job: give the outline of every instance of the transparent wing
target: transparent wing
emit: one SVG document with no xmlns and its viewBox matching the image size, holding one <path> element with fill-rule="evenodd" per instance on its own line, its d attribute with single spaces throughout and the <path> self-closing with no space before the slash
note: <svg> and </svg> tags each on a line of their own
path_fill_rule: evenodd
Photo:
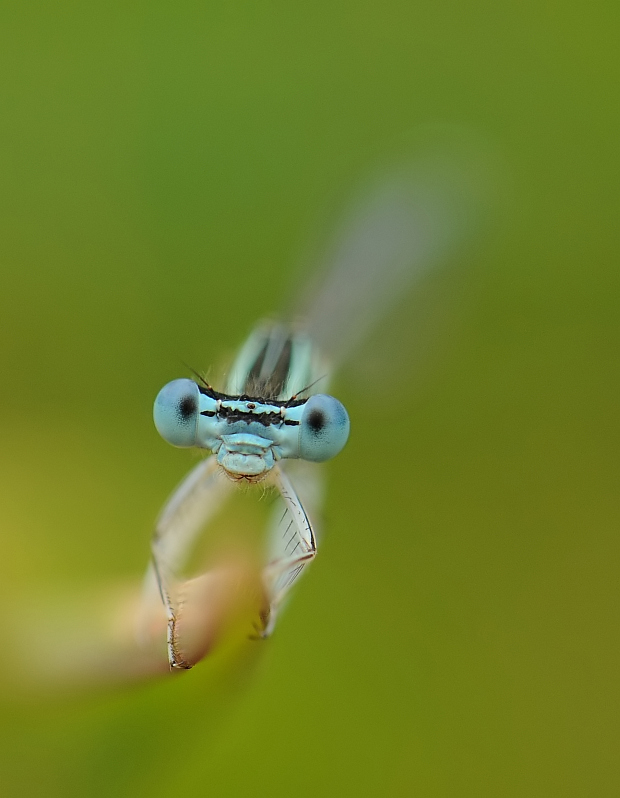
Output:
<svg viewBox="0 0 620 798">
<path fill-rule="evenodd" d="M 338 232 L 322 259 L 325 265 L 315 284 L 306 291 L 297 311 L 310 336 L 334 368 L 339 366 L 366 337 L 394 303 L 434 266 L 447 257 L 471 229 L 477 214 L 484 175 L 477 175 L 474 156 L 462 157 L 449 150 L 378 172 L 366 185 L 343 218 Z"/>
</svg>

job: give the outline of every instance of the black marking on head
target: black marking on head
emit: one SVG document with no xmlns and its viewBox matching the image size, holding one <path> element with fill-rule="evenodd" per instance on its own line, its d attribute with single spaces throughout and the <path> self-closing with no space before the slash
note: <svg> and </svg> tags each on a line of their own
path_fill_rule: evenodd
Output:
<svg viewBox="0 0 620 798">
<path fill-rule="evenodd" d="M 233 398 L 226 395 L 215 390 L 210 386 L 198 385 L 199 392 L 215 400 L 224 400 L 228 399 Z"/>
<path fill-rule="evenodd" d="M 267 402 L 274 406 L 288 408 L 302 405 L 307 402 L 307 398 L 291 400 L 279 400 L 271 398 L 268 396 L 261 396 L 244 394 L 238 395 L 230 395 L 219 392 L 210 387 L 198 385 L 199 392 L 204 395 L 208 396 L 209 398 L 223 402 L 234 401 L 247 401 L 259 404 L 263 404 Z"/>
<path fill-rule="evenodd" d="M 248 424 L 255 422 L 267 427 L 273 424 L 279 424 L 283 421 L 280 413 L 274 412 L 266 412 L 256 413 L 239 410 L 235 408 L 231 408 L 222 403 L 219 410 L 218 416 L 230 423 L 239 422 L 244 422 Z"/>
<path fill-rule="evenodd" d="M 233 408 L 222 402 L 218 412 L 209 410 L 201 411 L 200 415 L 212 418 L 216 416 L 227 421 L 229 423 L 239 422 L 241 421 L 250 424 L 255 422 L 267 427 L 271 425 L 279 425 L 283 424 L 293 426 L 300 425 L 299 420 L 283 419 L 282 414 L 278 412 L 250 412 Z M 255 403 L 249 402 L 248 407 L 252 406 Z M 238 397 L 244 401 L 247 397 Z"/>
<path fill-rule="evenodd" d="M 197 407 L 197 397 L 193 395 L 187 395 L 181 399 L 178 405 L 178 415 L 184 422 L 196 413 Z"/>
<path fill-rule="evenodd" d="M 316 408 L 309 413 L 307 420 L 308 425 L 312 432 L 316 434 L 322 430 L 326 422 L 326 416 L 323 410 Z"/>
</svg>

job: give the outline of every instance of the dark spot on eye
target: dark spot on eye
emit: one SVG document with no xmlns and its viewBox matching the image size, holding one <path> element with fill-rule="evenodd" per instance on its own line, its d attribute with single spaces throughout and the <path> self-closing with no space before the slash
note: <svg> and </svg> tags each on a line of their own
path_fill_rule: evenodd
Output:
<svg viewBox="0 0 620 798">
<path fill-rule="evenodd" d="M 197 409 L 197 401 L 196 397 L 192 395 L 188 395 L 179 401 L 178 410 L 179 415 L 184 422 L 193 415 L 194 415 Z"/>
<path fill-rule="evenodd" d="M 317 433 L 321 431 L 324 426 L 326 421 L 325 414 L 320 409 L 314 409 L 309 413 L 307 421 L 308 425 L 312 432 Z"/>
</svg>

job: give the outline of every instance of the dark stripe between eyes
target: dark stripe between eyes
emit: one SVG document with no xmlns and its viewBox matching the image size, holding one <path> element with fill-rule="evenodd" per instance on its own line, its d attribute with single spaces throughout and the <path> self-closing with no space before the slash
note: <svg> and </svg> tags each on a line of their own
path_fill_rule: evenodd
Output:
<svg viewBox="0 0 620 798">
<path fill-rule="evenodd" d="M 246 395 L 229 395 L 222 393 L 216 391 L 210 387 L 206 387 L 202 385 L 198 385 L 199 392 L 215 400 L 219 400 L 223 402 L 230 401 L 246 401 L 255 402 L 258 404 L 266 404 L 264 398 Z M 268 403 L 277 407 L 293 407 L 305 404 L 308 398 L 300 399 L 279 400 L 269 398 Z"/>
<path fill-rule="evenodd" d="M 273 424 L 276 425 L 284 424 L 290 426 L 295 426 L 300 424 L 299 420 L 283 419 L 281 415 L 276 413 L 254 413 L 235 410 L 223 406 L 220 410 L 219 417 L 224 419 L 230 423 L 240 421 L 244 421 L 248 424 L 255 422 L 259 423 L 266 427 Z M 215 411 L 201 411 L 200 415 L 208 417 L 214 417 L 217 415 Z"/>
</svg>

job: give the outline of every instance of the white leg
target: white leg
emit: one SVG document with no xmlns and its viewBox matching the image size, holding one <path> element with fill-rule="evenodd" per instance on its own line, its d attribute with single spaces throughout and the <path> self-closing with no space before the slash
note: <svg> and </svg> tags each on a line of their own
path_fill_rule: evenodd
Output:
<svg viewBox="0 0 620 798">
<path fill-rule="evenodd" d="M 164 507 L 156 523 L 152 541 L 152 561 L 145 579 L 142 620 L 143 624 L 150 615 L 156 590 L 161 597 L 167 615 L 168 629 L 168 654 L 171 668 L 188 668 L 192 666 L 184 658 L 180 649 L 177 631 L 177 623 L 182 601 L 179 591 L 178 571 L 184 565 L 201 530 L 214 515 L 230 492 L 232 485 L 221 473 L 215 457 L 213 456 L 198 464 L 177 488 Z"/>
<path fill-rule="evenodd" d="M 274 629 L 277 613 L 291 588 L 307 564 L 312 561 L 316 553 L 316 537 L 310 520 L 290 479 L 279 466 L 275 466 L 269 479 L 280 493 L 284 507 L 272 530 L 271 539 L 271 559 L 263 570 L 263 581 L 269 604 L 269 616 L 263 618 L 263 629 L 257 630 L 260 637 L 267 637 Z"/>
</svg>

